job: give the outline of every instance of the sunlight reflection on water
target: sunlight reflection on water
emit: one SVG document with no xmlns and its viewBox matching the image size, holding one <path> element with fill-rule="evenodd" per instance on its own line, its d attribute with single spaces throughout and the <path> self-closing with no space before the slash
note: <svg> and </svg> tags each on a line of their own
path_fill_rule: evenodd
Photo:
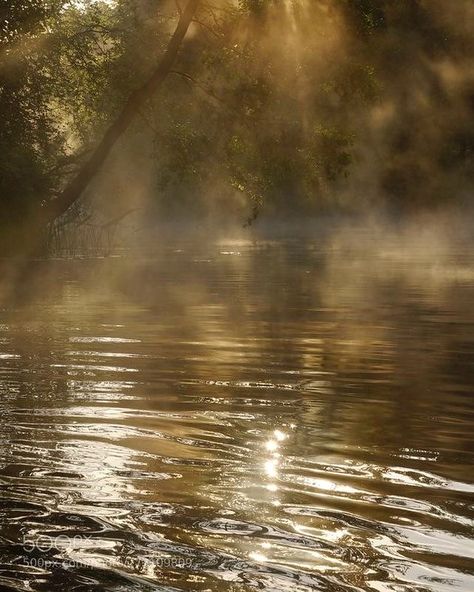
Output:
<svg viewBox="0 0 474 592">
<path fill-rule="evenodd" d="M 95 590 L 299 590 L 415 592 L 474 589 L 472 445 L 474 285 L 468 273 L 454 274 L 452 260 L 428 273 L 425 262 L 391 261 L 366 253 L 342 258 L 311 243 L 242 243 L 226 245 L 181 245 L 147 261 L 123 258 L 94 262 L 44 262 L 28 289 L 31 296 L 20 305 L 5 301 L 0 318 L 0 439 L 3 449 L 0 458 L 0 588 L 19 590 L 62 589 Z M 75 545 L 64 544 L 32 555 L 23 546 L 24 537 L 77 537 Z M 60 561 L 56 567 L 34 567 L 33 558 Z M 466 273 L 466 253 L 456 256 Z"/>
</svg>

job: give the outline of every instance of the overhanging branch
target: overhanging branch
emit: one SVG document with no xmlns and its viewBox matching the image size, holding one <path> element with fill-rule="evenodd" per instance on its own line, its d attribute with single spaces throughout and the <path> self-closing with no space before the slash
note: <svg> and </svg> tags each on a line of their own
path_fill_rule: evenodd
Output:
<svg viewBox="0 0 474 592">
<path fill-rule="evenodd" d="M 186 7 L 181 13 L 176 29 L 161 60 L 148 80 L 140 87 L 132 93 L 119 115 L 110 126 L 99 144 L 78 172 L 56 199 L 52 200 L 44 207 L 42 212 L 46 222 L 50 222 L 65 212 L 80 196 L 101 168 L 117 141 L 129 126 L 143 105 L 159 88 L 170 71 L 175 61 L 184 38 L 200 4 L 200 0 L 188 0 Z"/>
</svg>

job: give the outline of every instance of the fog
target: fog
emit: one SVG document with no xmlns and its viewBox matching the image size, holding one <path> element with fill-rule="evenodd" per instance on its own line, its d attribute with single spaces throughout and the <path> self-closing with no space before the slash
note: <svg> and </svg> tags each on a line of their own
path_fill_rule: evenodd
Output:
<svg viewBox="0 0 474 592">
<path fill-rule="evenodd" d="M 469 31 L 473 8 L 468 0 L 452 3 L 410 1 L 357 11 L 350 3 L 319 2 L 264 3 L 254 16 L 230 21 L 223 17 L 234 5 L 225 1 L 204 7 L 192 26 L 174 75 L 115 148 L 106 165 L 76 208 L 97 229 L 86 231 L 86 243 L 94 232 L 107 242 L 113 225 L 115 246 L 152 241 L 155 235 L 185 232 L 240 235 L 242 227 L 259 226 L 264 235 L 273 224 L 278 235 L 286 224 L 290 233 L 313 226 L 317 233 L 326 222 L 331 228 L 339 216 L 344 224 L 373 224 L 375 220 L 413 226 L 426 223 L 441 232 L 445 240 L 453 233 L 450 226 L 472 215 L 474 117 L 473 41 Z M 142 1 L 138 16 L 147 27 L 154 9 Z M 236 80 L 232 70 L 240 64 L 242 80 Z M 66 229 L 69 239 L 77 233 L 74 223 Z M 218 42 L 207 29 L 213 25 Z M 242 232 L 251 238 L 253 229 Z"/>
</svg>

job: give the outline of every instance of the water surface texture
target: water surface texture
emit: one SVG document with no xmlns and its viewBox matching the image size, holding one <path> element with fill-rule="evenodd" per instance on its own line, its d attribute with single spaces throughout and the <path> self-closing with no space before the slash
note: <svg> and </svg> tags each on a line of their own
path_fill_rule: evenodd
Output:
<svg viewBox="0 0 474 592">
<path fill-rule="evenodd" d="M 28 591 L 160 590 L 219 591 L 344 591 L 409 592 L 474 591 L 474 486 L 473 457 L 474 411 L 474 271 L 470 249 L 457 249 L 437 258 L 412 248 L 408 257 L 398 250 L 341 250 L 315 241 L 245 242 L 168 246 L 152 257 L 36 262 L 15 281 L 3 279 L 0 319 L 0 589 Z"/>
</svg>

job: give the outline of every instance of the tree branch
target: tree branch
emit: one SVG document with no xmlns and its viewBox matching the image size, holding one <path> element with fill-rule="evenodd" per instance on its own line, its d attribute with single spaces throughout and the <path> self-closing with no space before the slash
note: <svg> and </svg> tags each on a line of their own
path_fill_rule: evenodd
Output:
<svg viewBox="0 0 474 592">
<path fill-rule="evenodd" d="M 43 210 L 46 223 L 53 220 L 65 212 L 80 196 L 101 168 L 117 141 L 127 129 L 143 105 L 157 90 L 162 84 L 172 67 L 175 61 L 184 38 L 199 6 L 201 0 L 188 0 L 187 5 L 180 17 L 175 31 L 162 58 L 151 76 L 143 85 L 133 92 L 116 119 L 109 127 L 100 143 L 86 162 L 57 198 L 49 202 Z"/>
</svg>

